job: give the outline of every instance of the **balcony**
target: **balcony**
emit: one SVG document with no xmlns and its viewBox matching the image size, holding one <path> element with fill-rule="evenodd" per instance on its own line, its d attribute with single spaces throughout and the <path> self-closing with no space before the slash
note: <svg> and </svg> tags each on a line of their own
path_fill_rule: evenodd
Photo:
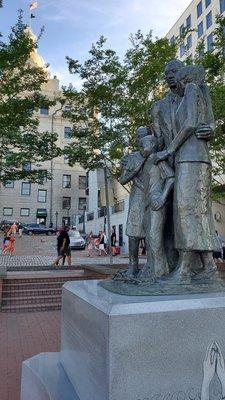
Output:
<svg viewBox="0 0 225 400">
<path fill-rule="evenodd" d="M 123 199 L 122 201 L 115 203 L 113 207 L 112 205 L 112 214 L 119 213 L 119 212 L 123 212 L 125 207 L 124 200 Z"/>
</svg>

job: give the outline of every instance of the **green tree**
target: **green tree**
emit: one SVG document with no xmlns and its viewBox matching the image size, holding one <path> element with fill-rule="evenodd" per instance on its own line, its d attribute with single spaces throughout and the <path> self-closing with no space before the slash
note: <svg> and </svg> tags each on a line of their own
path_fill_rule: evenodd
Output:
<svg viewBox="0 0 225 400">
<path fill-rule="evenodd" d="M 30 55 L 36 49 L 38 45 L 23 22 L 22 15 L 20 11 L 17 23 L 12 29 L 7 41 L 0 41 L 0 182 L 5 182 L 9 180 L 29 179 L 32 182 L 40 181 L 46 175 L 46 171 L 42 170 L 40 165 L 43 161 L 51 159 L 59 153 L 55 143 L 57 136 L 48 132 L 44 132 L 40 133 L 38 129 L 39 123 L 37 116 L 32 112 L 42 107 L 49 107 L 56 103 L 50 100 L 41 93 L 41 85 L 47 81 L 46 72 L 41 68 L 30 61 Z M 32 162 L 32 168 L 30 171 L 26 168 L 27 162 Z"/>
<path fill-rule="evenodd" d="M 67 57 L 70 72 L 78 76 L 83 82 L 82 89 L 79 91 L 74 88 L 64 88 L 64 94 L 71 106 L 71 111 L 66 113 L 73 124 L 73 135 L 75 139 L 74 143 L 66 147 L 65 151 L 68 156 L 71 165 L 78 161 L 85 169 L 93 169 L 103 166 L 107 160 L 114 166 L 124 153 L 132 150 L 135 146 L 135 132 L 137 127 L 144 124 L 149 125 L 149 117 L 148 112 L 152 103 L 164 90 L 163 71 L 166 62 L 176 55 L 176 45 L 169 43 L 167 39 L 154 39 L 151 32 L 145 36 L 139 31 L 131 37 L 131 47 L 126 53 L 123 61 L 121 61 L 115 51 L 106 47 L 106 40 L 103 36 L 94 44 L 89 52 L 90 56 L 82 65 L 78 61 Z M 112 172 L 117 171 L 112 166 Z"/>
<path fill-rule="evenodd" d="M 204 51 L 204 40 L 199 43 L 194 59 L 194 63 L 201 64 L 205 67 L 206 73 L 206 79 L 210 88 L 216 124 L 216 128 L 214 138 L 210 143 L 210 149 L 214 167 L 213 168 L 214 177 L 213 184 L 215 198 L 225 194 L 225 183 L 223 177 L 225 170 L 225 155 L 224 148 L 225 126 L 225 110 L 224 106 L 225 90 L 225 17 L 219 14 L 216 18 L 217 25 L 214 31 L 213 36 L 214 39 L 211 51 Z"/>
</svg>

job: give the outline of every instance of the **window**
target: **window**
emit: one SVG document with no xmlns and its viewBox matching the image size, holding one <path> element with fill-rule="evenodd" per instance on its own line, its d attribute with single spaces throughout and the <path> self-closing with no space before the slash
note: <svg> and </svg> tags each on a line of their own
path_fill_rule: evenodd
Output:
<svg viewBox="0 0 225 400">
<path fill-rule="evenodd" d="M 47 190 L 45 190 L 39 189 L 38 192 L 38 202 L 45 203 L 47 198 Z"/>
<path fill-rule="evenodd" d="M 21 194 L 24 195 L 30 195 L 31 191 L 31 184 L 27 182 L 22 182 L 21 189 Z"/>
<path fill-rule="evenodd" d="M 192 35 L 190 34 L 187 38 L 187 49 L 190 49 L 192 45 Z"/>
<path fill-rule="evenodd" d="M 207 14 L 206 19 L 206 28 L 208 29 L 212 24 L 212 12 L 211 11 Z"/>
<path fill-rule="evenodd" d="M 20 211 L 20 216 L 26 217 L 30 215 L 30 209 L 28 208 L 21 208 Z"/>
<path fill-rule="evenodd" d="M 68 164 L 69 160 L 68 162 L 68 155 L 65 154 L 64 157 L 64 163 L 67 164 Z"/>
<path fill-rule="evenodd" d="M 6 216 L 12 216 L 13 214 L 13 208 L 5 207 L 3 209 L 3 215 Z"/>
<path fill-rule="evenodd" d="M 220 13 L 223 13 L 225 10 L 225 0 L 220 0 Z"/>
<path fill-rule="evenodd" d="M 62 217 L 62 226 L 70 226 L 70 217 Z"/>
<path fill-rule="evenodd" d="M 186 27 L 189 28 L 191 27 L 191 15 L 189 15 L 186 19 Z"/>
<path fill-rule="evenodd" d="M 86 185 L 87 181 L 86 176 L 79 176 L 79 189 L 84 189 L 84 190 L 86 189 Z"/>
<path fill-rule="evenodd" d="M 84 208 L 85 206 L 86 208 L 86 198 L 79 198 L 78 208 L 79 210 L 83 210 Z"/>
<path fill-rule="evenodd" d="M 63 209 L 65 209 L 69 210 L 71 207 L 71 197 L 63 197 L 62 206 Z"/>
<path fill-rule="evenodd" d="M 211 0 L 205 0 L 205 5 L 206 9 L 211 3 Z"/>
<path fill-rule="evenodd" d="M 209 51 L 209 52 L 213 50 L 213 34 L 211 33 L 207 38 L 207 51 Z"/>
<path fill-rule="evenodd" d="M 40 110 L 40 114 L 43 115 L 49 115 L 49 108 L 43 107 L 41 107 Z"/>
<path fill-rule="evenodd" d="M 34 108 L 28 108 L 27 111 L 28 114 L 31 115 L 33 114 L 34 110 Z"/>
<path fill-rule="evenodd" d="M 170 40 L 170 43 L 171 45 L 175 43 L 175 37 L 173 35 Z"/>
<path fill-rule="evenodd" d="M 181 44 L 180 47 L 180 57 L 184 56 L 185 52 L 185 48 L 184 44 Z"/>
<path fill-rule="evenodd" d="M 63 175 L 63 180 L 62 182 L 63 188 L 71 188 L 71 175 Z"/>
<path fill-rule="evenodd" d="M 71 127 L 64 127 L 64 138 L 69 139 L 71 139 L 72 135 L 72 131 Z"/>
<path fill-rule="evenodd" d="M 22 169 L 24 170 L 22 171 L 31 171 L 31 162 L 25 162 L 23 165 Z"/>
<path fill-rule="evenodd" d="M 4 185 L 6 189 L 7 188 L 14 188 L 14 181 L 13 181 L 7 180 L 9 181 L 6 181 Z"/>
<path fill-rule="evenodd" d="M 204 31 L 203 26 L 203 20 L 202 22 L 198 24 L 198 38 L 199 38 L 203 35 Z"/>
<path fill-rule="evenodd" d="M 200 1 L 197 6 L 197 17 L 199 18 L 203 11 L 202 6 L 202 1 Z"/>
<path fill-rule="evenodd" d="M 37 183 L 40 185 L 45 185 L 43 184 L 47 183 L 47 171 L 43 170 L 40 170 L 40 174 L 39 174 Z"/>
<path fill-rule="evenodd" d="M 184 32 L 185 28 L 184 29 L 184 24 L 182 24 L 179 29 L 180 32 L 180 36 L 182 36 Z"/>
</svg>

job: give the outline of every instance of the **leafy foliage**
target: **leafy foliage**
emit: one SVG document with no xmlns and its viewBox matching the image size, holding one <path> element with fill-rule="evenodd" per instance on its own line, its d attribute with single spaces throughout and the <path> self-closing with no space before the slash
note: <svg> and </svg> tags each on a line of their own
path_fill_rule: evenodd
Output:
<svg viewBox="0 0 225 400">
<path fill-rule="evenodd" d="M 58 150 L 55 144 L 57 136 L 46 132 L 39 133 L 38 128 L 39 122 L 33 111 L 37 111 L 41 107 L 49 107 L 56 102 L 46 98 L 41 92 L 41 85 L 46 82 L 47 78 L 45 71 L 30 61 L 30 54 L 36 49 L 37 44 L 31 36 L 23 23 L 22 12 L 20 12 L 17 24 L 12 29 L 12 30 L 7 42 L 0 41 L 0 181 L 4 183 L 9 180 L 28 179 L 33 182 L 38 181 L 46 175 L 46 171 L 39 168 L 38 164 L 44 161 L 52 158 L 58 154 Z M 30 162 L 36 166 L 30 171 L 24 168 L 25 162 Z"/>
<path fill-rule="evenodd" d="M 216 124 L 216 128 L 214 138 L 210 145 L 211 154 L 213 162 L 214 176 L 214 197 L 220 197 L 223 191 L 225 195 L 225 184 L 223 176 L 225 172 L 225 155 L 224 148 L 225 126 L 225 110 L 224 106 L 225 90 L 225 81 L 224 83 L 225 75 L 225 17 L 222 15 L 217 15 L 216 20 L 217 24 L 214 32 L 213 51 L 204 52 L 204 46 L 203 42 L 200 42 L 194 59 L 194 63 L 201 64 L 205 67 L 206 73 L 206 80 L 209 85 L 211 93 Z"/>
<path fill-rule="evenodd" d="M 80 162 L 85 169 L 94 169 L 100 167 L 108 160 L 115 166 L 123 154 L 135 147 L 135 133 L 137 126 L 150 124 L 148 113 L 151 103 L 164 91 L 163 72 L 166 62 L 175 57 L 176 46 L 169 43 L 167 39 L 153 39 L 151 32 L 145 36 L 139 31 L 131 37 L 131 47 L 126 53 L 122 63 L 114 50 L 106 48 L 106 40 L 103 36 L 94 44 L 89 52 L 89 57 L 82 65 L 78 61 L 67 57 L 68 64 L 70 72 L 78 76 L 83 82 L 82 90 L 78 91 L 74 88 L 64 88 L 64 94 L 71 106 L 71 111 L 65 114 L 73 122 L 73 136 L 77 139 L 75 143 L 65 148 L 65 152 L 69 158 L 69 162 L 72 166 L 76 162 Z"/>
<path fill-rule="evenodd" d="M 77 141 L 64 149 L 72 166 L 75 162 L 79 162 L 87 169 L 94 169 L 100 167 L 107 159 L 114 165 L 126 151 L 129 152 L 135 148 L 135 132 L 137 127 L 143 125 L 149 125 L 149 108 L 154 101 L 165 95 L 164 76 L 164 68 L 166 63 L 175 57 L 178 46 L 190 32 L 188 28 L 181 38 L 177 38 L 175 44 L 170 44 L 166 38 L 153 38 L 151 32 L 145 36 L 139 31 L 130 38 L 131 46 L 127 51 L 123 61 L 121 62 L 115 51 L 106 48 L 106 39 L 102 37 L 92 46 L 89 57 L 82 65 L 78 61 L 67 57 L 70 72 L 78 76 L 83 82 L 82 91 L 78 91 L 74 88 L 64 89 L 65 96 L 71 104 L 71 111 L 66 116 L 70 118 L 73 124 L 73 134 Z M 214 165 L 215 187 L 220 183 L 219 193 L 221 197 L 221 178 L 225 171 L 224 135 L 225 131 L 225 110 L 224 106 L 225 90 L 224 78 L 225 74 L 225 18 L 220 15 L 217 19 L 217 26 L 214 32 L 213 52 L 204 50 L 204 40 L 199 42 L 194 59 L 187 56 L 186 63 L 204 64 L 206 72 L 206 79 L 211 92 L 216 122 L 216 130 L 214 138 L 210 145 Z"/>
</svg>

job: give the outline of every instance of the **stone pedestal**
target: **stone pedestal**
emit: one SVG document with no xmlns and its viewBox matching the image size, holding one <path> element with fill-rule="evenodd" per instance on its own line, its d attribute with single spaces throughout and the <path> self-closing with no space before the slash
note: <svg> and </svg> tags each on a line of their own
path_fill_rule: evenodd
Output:
<svg viewBox="0 0 225 400">
<path fill-rule="evenodd" d="M 74 400 L 123 400 L 178 399 L 199 399 L 203 378 L 203 362 L 209 345 L 216 340 L 225 355 L 225 294 L 148 297 L 130 297 L 117 295 L 109 292 L 99 286 L 97 281 L 66 282 L 63 289 L 62 324 L 60 362 L 74 392 Z M 214 390 L 220 390 L 220 383 L 215 381 Z M 62 397 L 62 400 L 68 400 L 70 397 Z M 28 400 L 23 395 L 21 400 Z"/>
</svg>

